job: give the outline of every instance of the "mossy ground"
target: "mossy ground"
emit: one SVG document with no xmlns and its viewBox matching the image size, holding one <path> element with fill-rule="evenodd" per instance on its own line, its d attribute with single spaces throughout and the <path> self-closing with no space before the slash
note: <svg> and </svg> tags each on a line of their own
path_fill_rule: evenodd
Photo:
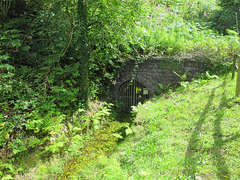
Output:
<svg viewBox="0 0 240 180">
<path fill-rule="evenodd" d="M 94 134 L 87 142 L 84 146 L 84 147 L 79 149 L 79 153 L 78 155 L 73 157 L 66 163 L 62 172 L 63 172 L 59 178 L 60 179 L 64 179 L 73 178 L 77 176 L 79 178 L 88 178 L 86 177 L 85 177 L 84 173 L 80 173 L 83 171 L 87 168 L 88 168 L 93 164 L 97 162 L 102 156 L 106 155 L 113 150 L 116 145 L 117 145 L 118 139 L 118 138 L 113 135 L 114 132 L 120 130 L 117 128 L 121 128 L 121 124 L 117 122 L 110 122 L 112 123 L 108 123 Z"/>
</svg>

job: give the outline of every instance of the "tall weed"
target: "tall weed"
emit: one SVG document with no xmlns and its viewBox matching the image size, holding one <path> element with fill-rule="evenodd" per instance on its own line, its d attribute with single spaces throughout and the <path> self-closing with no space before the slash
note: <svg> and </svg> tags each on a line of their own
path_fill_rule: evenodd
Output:
<svg viewBox="0 0 240 180">
<path fill-rule="evenodd" d="M 161 53 L 165 55 L 171 55 L 189 53 L 199 56 L 203 56 L 207 59 L 218 59 L 225 62 L 232 58 L 232 54 L 239 53 L 239 39 L 232 33 L 225 37 L 219 35 L 214 31 L 209 29 L 210 23 L 208 19 L 211 13 L 217 8 L 216 3 L 214 0 L 210 2 L 201 0 L 197 1 L 186 0 L 184 1 L 149 1 L 144 3 L 143 10 L 144 12 L 138 22 L 134 29 L 129 30 L 129 34 L 133 35 L 129 40 L 141 54 L 148 54 Z"/>
</svg>

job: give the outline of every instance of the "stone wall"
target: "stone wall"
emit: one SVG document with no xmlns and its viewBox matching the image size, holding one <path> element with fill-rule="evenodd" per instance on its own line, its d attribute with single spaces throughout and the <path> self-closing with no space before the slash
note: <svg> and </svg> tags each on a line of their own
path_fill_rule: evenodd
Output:
<svg viewBox="0 0 240 180">
<path fill-rule="evenodd" d="M 180 60 L 177 58 L 165 58 L 153 57 L 146 60 L 142 63 L 137 64 L 133 61 L 128 62 L 120 74 L 116 84 L 114 87 L 114 97 L 116 101 L 118 98 L 118 92 L 121 87 L 125 82 L 133 80 L 137 81 L 147 88 L 149 96 L 155 95 L 159 87 L 159 83 L 166 86 L 170 83 L 172 87 L 173 86 L 179 83 L 180 79 L 174 72 L 180 75 L 187 74 L 187 80 L 191 80 L 194 77 L 199 75 L 202 71 L 202 63 L 197 60 L 193 59 L 184 59 Z"/>
</svg>

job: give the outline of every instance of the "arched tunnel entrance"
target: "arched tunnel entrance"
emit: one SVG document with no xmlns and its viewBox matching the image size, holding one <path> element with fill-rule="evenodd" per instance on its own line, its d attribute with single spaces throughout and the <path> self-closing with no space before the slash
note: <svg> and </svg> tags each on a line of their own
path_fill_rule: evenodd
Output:
<svg viewBox="0 0 240 180">
<path fill-rule="evenodd" d="M 136 106 L 140 102 L 144 102 L 148 98 L 152 96 L 157 93 L 159 87 L 158 85 L 159 83 L 166 87 L 171 82 L 171 86 L 178 85 L 181 79 L 173 72 L 176 72 L 181 75 L 187 73 L 187 79 L 190 80 L 191 78 L 199 76 L 203 70 L 203 64 L 201 59 L 193 57 L 189 58 L 185 57 L 178 58 L 172 57 L 158 57 L 153 56 L 141 63 L 136 66 L 136 61 L 129 61 L 121 71 L 119 75 L 113 88 L 113 98 L 123 105 L 119 107 L 125 111 L 130 111 L 132 106 Z M 134 80 L 130 80 L 133 78 L 134 76 Z"/>
<path fill-rule="evenodd" d="M 145 100 L 149 98 L 149 93 L 146 87 L 140 83 L 136 81 L 128 81 L 124 83 L 123 84 L 119 89 L 118 94 L 118 100 L 121 105 L 121 109 L 125 111 L 130 111 L 132 106 L 136 106 L 139 102 L 143 103 Z"/>
</svg>

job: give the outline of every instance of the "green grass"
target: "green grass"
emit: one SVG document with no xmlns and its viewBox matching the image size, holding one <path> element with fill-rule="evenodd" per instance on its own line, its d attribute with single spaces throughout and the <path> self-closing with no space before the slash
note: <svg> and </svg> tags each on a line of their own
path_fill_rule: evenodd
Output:
<svg viewBox="0 0 240 180">
<path fill-rule="evenodd" d="M 234 97 L 235 93 L 235 80 L 231 80 L 230 76 L 226 76 L 215 80 L 203 81 L 203 80 L 192 82 L 188 88 L 180 88 L 175 92 L 169 93 L 161 97 L 156 97 L 139 108 L 139 111 L 134 121 L 135 125 L 131 128 L 135 129 L 135 134 L 128 138 L 118 146 L 117 150 L 108 158 L 105 157 L 105 161 L 114 162 L 110 165 L 101 166 L 97 165 L 92 167 L 92 171 L 99 175 L 98 178 L 89 178 L 92 179 L 115 179 L 115 176 L 107 174 L 106 171 L 113 171 L 115 163 L 116 169 L 114 170 L 121 174 L 122 179 L 192 179 L 196 178 L 211 179 L 239 179 L 240 175 L 240 168 L 239 164 L 240 158 L 240 120 L 239 101 Z"/>
</svg>

